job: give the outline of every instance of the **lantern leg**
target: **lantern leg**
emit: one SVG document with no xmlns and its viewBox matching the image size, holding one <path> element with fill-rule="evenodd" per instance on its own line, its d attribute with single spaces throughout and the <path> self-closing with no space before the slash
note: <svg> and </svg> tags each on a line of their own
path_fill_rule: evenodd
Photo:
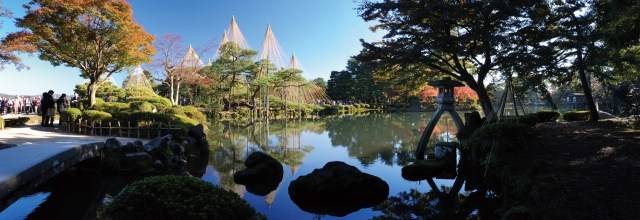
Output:
<svg viewBox="0 0 640 220">
<path fill-rule="evenodd" d="M 454 110 L 449 110 L 449 112 L 451 116 L 454 121 L 455 124 L 458 131 L 458 132 L 463 131 L 464 127 L 464 124 L 461 118 L 458 113 Z"/>
<path fill-rule="evenodd" d="M 427 145 L 431 135 L 438 121 L 444 112 L 443 110 L 439 109 L 438 109 L 432 117 L 424 131 L 421 138 L 417 148 L 416 151 L 416 159 L 419 160 L 424 160 L 424 154 L 426 150 Z"/>
</svg>

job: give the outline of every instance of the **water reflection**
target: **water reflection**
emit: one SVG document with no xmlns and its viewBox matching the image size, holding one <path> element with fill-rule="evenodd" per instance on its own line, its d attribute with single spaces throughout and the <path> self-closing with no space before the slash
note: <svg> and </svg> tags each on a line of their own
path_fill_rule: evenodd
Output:
<svg viewBox="0 0 640 220">
<path fill-rule="evenodd" d="M 346 115 L 319 120 L 297 121 L 237 121 L 212 123 L 207 136 L 210 144 L 209 167 L 202 178 L 235 192 L 246 200 L 259 211 L 274 219 L 307 219 L 320 216 L 302 211 L 292 202 L 286 190 L 291 182 L 301 175 L 306 175 L 330 161 L 343 161 L 373 175 L 380 177 L 390 185 L 390 195 L 395 195 L 400 192 L 419 187 L 420 183 L 404 181 L 401 177 L 400 168 L 415 161 L 415 147 L 432 113 L 372 113 L 374 114 Z M 264 191 L 257 191 L 233 182 L 233 174 L 245 168 L 243 163 L 247 156 L 256 151 L 261 151 L 271 156 L 283 164 L 285 175 L 277 187 L 266 195 Z M 456 127 L 449 115 L 445 114 L 436 127 L 428 145 L 427 154 L 433 154 L 433 147 L 437 142 L 455 141 Z M 378 210 L 365 208 L 348 214 L 347 218 L 369 219 L 382 213 Z M 450 180 L 435 180 L 434 184 L 450 186 L 454 183 Z M 322 215 L 322 219 L 330 219 L 335 217 Z"/>
</svg>

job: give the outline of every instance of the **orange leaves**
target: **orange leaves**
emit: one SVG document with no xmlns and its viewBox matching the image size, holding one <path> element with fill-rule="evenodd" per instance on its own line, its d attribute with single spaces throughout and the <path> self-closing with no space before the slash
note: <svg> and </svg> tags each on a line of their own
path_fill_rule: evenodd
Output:
<svg viewBox="0 0 640 220">
<path fill-rule="evenodd" d="M 465 87 L 455 87 L 454 90 L 454 97 L 459 100 L 466 100 L 464 99 L 476 101 L 478 100 L 478 96 L 476 92 L 469 87 L 467 86 L 463 86 Z M 438 90 L 435 88 L 431 86 L 426 85 L 423 88 L 417 95 L 420 97 L 422 97 L 422 101 L 426 101 L 431 97 L 437 97 L 438 95 Z"/>
</svg>

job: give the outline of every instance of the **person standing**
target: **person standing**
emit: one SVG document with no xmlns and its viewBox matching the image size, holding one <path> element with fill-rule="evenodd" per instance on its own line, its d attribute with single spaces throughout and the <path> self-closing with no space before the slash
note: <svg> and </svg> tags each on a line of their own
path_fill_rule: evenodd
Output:
<svg viewBox="0 0 640 220">
<path fill-rule="evenodd" d="M 34 107 L 33 109 L 35 114 L 37 115 L 39 111 L 41 103 L 40 97 L 38 97 L 34 99 L 33 103 Z"/>
<path fill-rule="evenodd" d="M 30 97 L 26 97 L 24 98 L 25 102 L 25 113 L 28 115 L 31 111 L 31 105 L 32 105 Z"/>
<path fill-rule="evenodd" d="M 20 103 L 22 103 L 19 96 L 15 96 L 17 97 L 15 98 L 13 103 L 14 107 L 14 114 L 20 114 L 20 111 L 22 106 L 21 106 L 22 104 Z"/>
<path fill-rule="evenodd" d="M 79 103 L 80 99 L 77 93 L 74 92 L 74 96 L 70 99 L 70 106 L 73 108 L 79 108 Z"/>
<path fill-rule="evenodd" d="M 60 115 L 62 115 L 62 112 L 64 112 L 65 108 L 68 107 L 66 96 L 66 95 L 64 92 L 56 102 L 57 104 L 57 110 Z"/>
<path fill-rule="evenodd" d="M 54 92 L 53 90 L 49 90 L 48 92 L 43 94 L 43 100 L 41 104 L 42 106 L 44 120 L 43 121 L 43 127 L 53 127 L 53 123 L 55 114 L 55 100 L 53 96 Z"/>
</svg>

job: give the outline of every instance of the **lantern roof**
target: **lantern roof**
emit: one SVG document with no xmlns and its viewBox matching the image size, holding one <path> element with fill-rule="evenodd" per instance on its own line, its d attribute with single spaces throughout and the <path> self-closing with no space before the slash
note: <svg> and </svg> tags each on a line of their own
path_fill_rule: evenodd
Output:
<svg viewBox="0 0 640 220">
<path fill-rule="evenodd" d="M 440 80 L 437 80 L 431 81 L 427 84 L 430 86 L 437 87 L 459 87 L 466 86 L 460 82 L 451 80 L 451 77 L 445 77 Z"/>
</svg>

